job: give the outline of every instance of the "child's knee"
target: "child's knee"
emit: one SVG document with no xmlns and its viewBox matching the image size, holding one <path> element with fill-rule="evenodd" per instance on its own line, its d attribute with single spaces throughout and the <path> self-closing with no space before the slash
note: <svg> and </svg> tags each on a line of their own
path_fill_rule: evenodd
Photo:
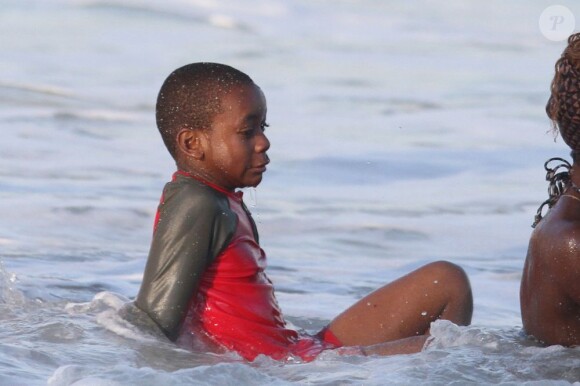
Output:
<svg viewBox="0 0 580 386">
<path fill-rule="evenodd" d="M 453 287 L 464 290 L 470 290 L 470 285 L 468 277 L 464 270 L 459 266 L 453 263 L 444 260 L 431 263 L 427 265 L 432 271 L 435 276 L 440 277 L 441 284 L 448 286 Z"/>
<path fill-rule="evenodd" d="M 473 296 L 469 280 L 463 268 L 455 264 L 445 261 L 438 261 L 430 264 L 434 276 L 443 287 L 448 304 L 449 310 L 453 310 L 453 314 L 446 315 L 452 322 L 462 325 L 467 325 L 471 322 L 471 318 L 473 310 Z"/>
</svg>

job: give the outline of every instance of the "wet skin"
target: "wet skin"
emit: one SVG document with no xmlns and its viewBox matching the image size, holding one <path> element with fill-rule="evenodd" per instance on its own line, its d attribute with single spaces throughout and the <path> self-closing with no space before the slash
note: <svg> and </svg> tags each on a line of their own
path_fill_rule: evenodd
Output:
<svg viewBox="0 0 580 386">
<path fill-rule="evenodd" d="M 329 328 L 345 346 L 361 346 L 365 354 L 388 355 L 410 353 L 421 351 L 428 336 L 431 322 L 440 319 L 445 319 L 459 325 L 468 325 L 471 321 L 473 306 L 472 294 L 468 278 L 463 270 L 455 264 L 443 261 L 438 261 L 424 266 L 384 286 L 364 297 L 338 316 L 330 323 Z"/>
<path fill-rule="evenodd" d="M 260 88 L 252 84 L 234 86 L 227 95 L 223 96 L 221 101 L 222 111 L 216 114 L 210 128 L 197 130 L 185 129 L 179 132 L 177 141 L 178 149 L 177 163 L 180 169 L 193 174 L 209 182 L 231 191 L 237 188 L 254 187 L 259 184 L 266 169 L 269 159 L 266 153 L 271 144 L 265 134 L 267 107 L 265 98 Z"/>
<path fill-rule="evenodd" d="M 545 344 L 571 346 L 580 345 L 580 194 L 569 188 L 535 228 L 530 241 L 521 284 L 520 298 L 523 326 L 526 332 Z M 572 170 L 572 180 L 580 187 L 580 176 L 576 171 L 576 164 Z"/>
</svg>

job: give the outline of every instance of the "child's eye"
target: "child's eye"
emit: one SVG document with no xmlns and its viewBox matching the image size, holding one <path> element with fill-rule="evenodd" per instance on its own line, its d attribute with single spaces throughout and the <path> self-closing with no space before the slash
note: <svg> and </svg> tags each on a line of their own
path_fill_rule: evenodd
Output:
<svg viewBox="0 0 580 386">
<path fill-rule="evenodd" d="M 245 129 L 240 131 L 240 133 L 243 137 L 248 139 L 253 137 L 255 135 L 260 132 L 264 132 L 266 127 L 269 127 L 269 123 L 264 122 L 259 125 L 259 129 L 258 127 L 249 127 Z"/>
</svg>

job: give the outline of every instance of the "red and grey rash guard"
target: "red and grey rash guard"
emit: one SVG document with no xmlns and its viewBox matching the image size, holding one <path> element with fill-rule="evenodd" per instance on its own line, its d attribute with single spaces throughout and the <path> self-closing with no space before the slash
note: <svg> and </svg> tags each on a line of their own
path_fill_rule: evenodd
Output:
<svg viewBox="0 0 580 386">
<path fill-rule="evenodd" d="M 324 349 L 337 347 L 341 344 L 327 330 L 325 335 L 313 336 L 302 334 L 287 328 L 274 294 L 273 285 L 264 272 L 267 258 L 258 243 L 258 233 L 254 222 L 242 199 L 242 192 L 229 192 L 182 172 L 177 172 L 165 187 L 157 215 L 154 235 L 141 288 L 135 303 L 153 319 L 170 339 L 175 340 L 182 332 L 205 333 L 215 342 L 238 353 L 246 359 L 251 360 L 262 353 L 276 359 L 284 359 L 291 355 L 307 360 L 313 359 Z"/>
</svg>

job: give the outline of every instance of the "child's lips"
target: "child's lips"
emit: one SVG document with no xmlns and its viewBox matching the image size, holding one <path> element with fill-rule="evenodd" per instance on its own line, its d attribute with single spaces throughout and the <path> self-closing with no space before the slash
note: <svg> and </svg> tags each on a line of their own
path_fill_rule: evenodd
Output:
<svg viewBox="0 0 580 386">
<path fill-rule="evenodd" d="M 262 163 L 251 168 L 251 169 L 261 173 L 264 173 L 266 170 L 267 169 L 266 166 L 269 162 L 269 160 L 265 161 L 267 162 Z"/>
<path fill-rule="evenodd" d="M 252 169 L 258 172 L 263 173 L 265 172 L 267 168 L 266 167 L 267 164 L 263 164 L 258 166 L 252 167 Z"/>
</svg>

